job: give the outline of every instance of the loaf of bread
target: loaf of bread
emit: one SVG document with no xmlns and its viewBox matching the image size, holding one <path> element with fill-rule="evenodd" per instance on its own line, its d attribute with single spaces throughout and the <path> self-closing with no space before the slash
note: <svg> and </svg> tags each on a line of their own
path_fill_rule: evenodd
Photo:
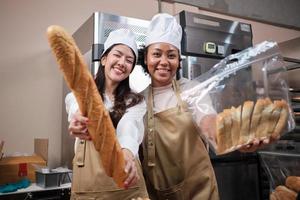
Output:
<svg viewBox="0 0 300 200">
<path fill-rule="evenodd" d="M 258 99 L 254 105 L 254 101 L 246 101 L 241 105 L 236 108 L 231 106 L 231 109 L 225 109 L 219 113 L 216 122 L 216 126 L 217 128 L 216 133 L 218 154 L 222 154 L 237 149 L 241 146 L 248 144 L 252 142 L 254 138 L 263 139 L 272 137 L 273 138 L 278 138 L 282 132 L 286 125 L 288 118 L 289 113 L 288 108 L 286 101 L 282 100 L 277 100 L 273 102 L 268 98 L 263 99 Z"/>
<path fill-rule="evenodd" d="M 288 176 L 286 179 L 285 184 L 287 187 L 299 193 L 300 191 L 300 176 Z"/>
<path fill-rule="evenodd" d="M 81 113 L 89 119 L 88 130 L 96 149 L 99 153 L 105 171 L 108 176 L 112 177 L 119 187 L 124 187 L 123 183 L 128 175 L 124 171 L 125 163 L 123 153 L 116 137 L 115 129 L 110 118 L 109 114 L 104 105 L 93 78 L 89 71 L 82 55 L 73 38 L 60 26 L 50 26 L 47 30 L 48 41 L 54 54 L 68 86 L 75 95 Z"/>
<path fill-rule="evenodd" d="M 282 185 L 280 185 L 276 187 L 274 193 L 277 199 L 282 200 L 296 200 L 297 196 L 297 193 L 294 191 Z"/>
</svg>

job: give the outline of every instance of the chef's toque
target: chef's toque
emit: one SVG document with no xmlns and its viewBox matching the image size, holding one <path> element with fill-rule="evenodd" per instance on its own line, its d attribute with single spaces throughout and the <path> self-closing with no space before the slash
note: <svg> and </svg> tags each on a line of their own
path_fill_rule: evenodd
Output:
<svg viewBox="0 0 300 200">
<path fill-rule="evenodd" d="M 126 45 L 132 49 L 135 55 L 136 59 L 137 62 L 138 58 L 138 55 L 137 44 L 135 40 L 136 39 L 134 34 L 131 30 L 122 28 L 120 29 L 118 29 L 111 32 L 110 33 L 106 40 L 104 44 L 104 50 L 101 56 L 112 46 L 116 44 L 122 44 Z"/>
<path fill-rule="evenodd" d="M 177 47 L 179 51 L 181 50 L 181 46 L 182 30 L 181 26 L 178 23 L 174 17 L 168 14 L 164 13 L 159 13 L 161 14 L 156 14 L 152 19 L 148 28 L 145 44 L 146 47 L 150 45 L 151 44 L 161 42 L 172 44 L 173 46 Z"/>
</svg>

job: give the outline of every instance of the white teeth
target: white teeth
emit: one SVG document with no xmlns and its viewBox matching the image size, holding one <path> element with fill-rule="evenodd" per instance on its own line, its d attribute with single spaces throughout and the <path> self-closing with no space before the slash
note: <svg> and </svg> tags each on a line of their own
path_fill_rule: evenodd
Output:
<svg viewBox="0 0 300 200">
<path fill-rule="evenodd" d="M 156 70 L 163 71 L 171 71 L 169 69 L 163 68 L 159 68 Z"/>
<path fill-rule="evenodd" d="M 113 68 L 114 70 L 120 73 L 124 73 L 124 71 L 118 68 Z"/>
</svg>

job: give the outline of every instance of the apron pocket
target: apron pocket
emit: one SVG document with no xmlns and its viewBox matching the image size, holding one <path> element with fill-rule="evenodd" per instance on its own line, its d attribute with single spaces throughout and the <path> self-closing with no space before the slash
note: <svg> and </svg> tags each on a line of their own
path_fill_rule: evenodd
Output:
<svg viewBox="0 0 300 200">
<path fill-rule="evenodd" d="M 182 182 L 176 185 L 166 189 L 156 190 L 159 200 L 184 200 L 184 190 L 183 192 L 184 181 L 182 181 Z"/>
</svg>

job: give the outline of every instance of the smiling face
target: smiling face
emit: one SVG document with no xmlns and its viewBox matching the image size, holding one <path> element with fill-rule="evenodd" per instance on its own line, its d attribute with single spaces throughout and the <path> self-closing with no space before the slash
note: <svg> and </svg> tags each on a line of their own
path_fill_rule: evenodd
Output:
<svg viewBox="0 0 300 200">
<path fill-rule="evenodd" d="M 152 84 L 154 87 L 158 87 L 165 86 L 171 83 L 173 78 L 175 75 L 179 66 L 180 58 L 178 49 L 174 46 L 170 44 L 166 43 L 153 43 L 155 44 L 151 44 L 148 48 L 147 55 L 145 61 L 146 65 L 147 63 L 148 70 L 152 80 Z"/>
<path fill-rule="evenodd" d="M 128 46 L 121 44 L 116 44 L 111 50 L 108 54 L 104 55 L 101 59 L 101 64 L 104 66 L 106 85 L 111 84 L 116 85 L 114 84 L 119 84 L 120 82 L 128 77 L 132 70 L 134 65 L 135 59 L 134 53 L 133 52 Z"/>
</svg>

